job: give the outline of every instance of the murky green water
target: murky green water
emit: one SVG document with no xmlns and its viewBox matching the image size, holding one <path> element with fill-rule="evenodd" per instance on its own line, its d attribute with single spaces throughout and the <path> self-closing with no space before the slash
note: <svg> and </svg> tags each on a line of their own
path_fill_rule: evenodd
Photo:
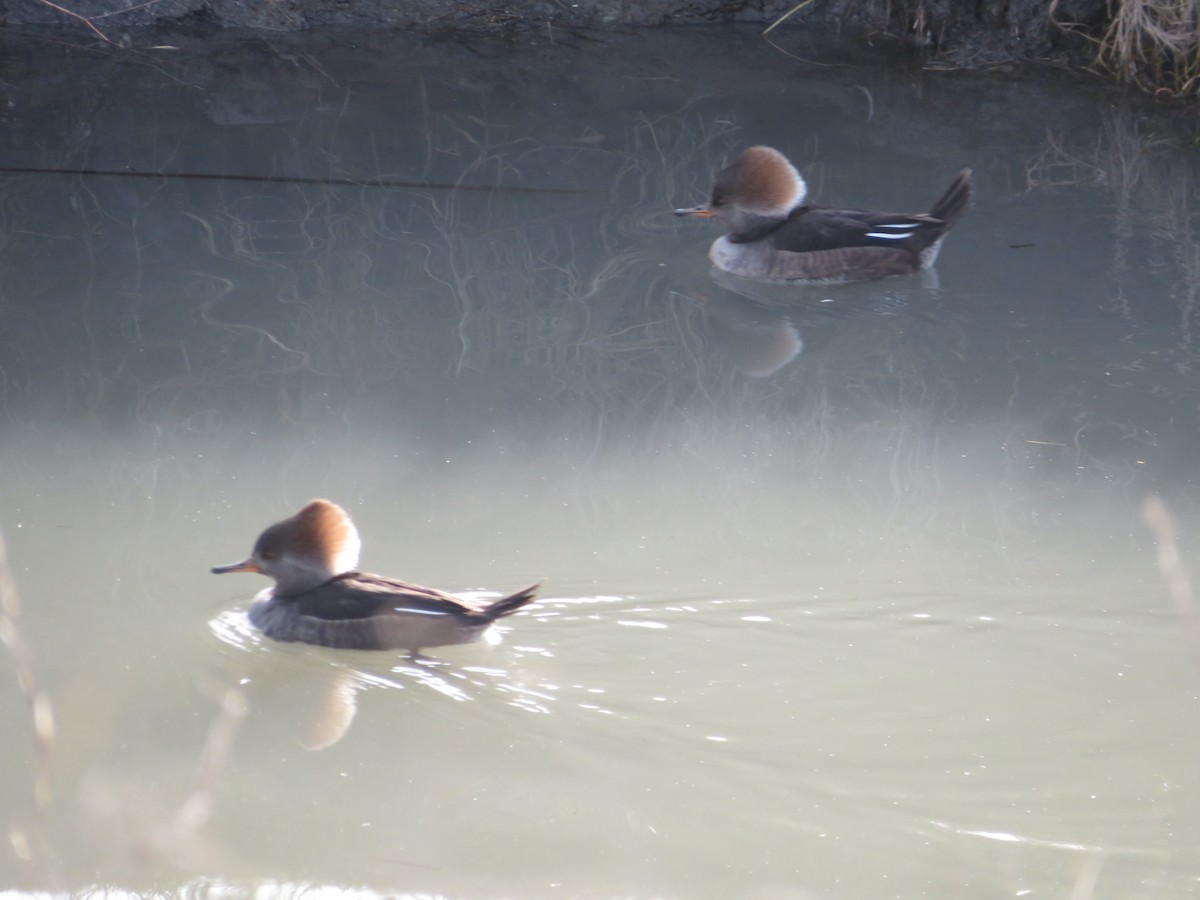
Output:
<svg viewBox="0 0 1200 900">
<path fill-rule="evenodd" d="M 1184 117 L 1055 73 L 926 73 L 892 57 L 765 43 L 752 31 L 681 30 L 470 44 L 363 35 L 250 41 L 161 35 L 160 49 L 100 52 L 10 33 L 0 166 L 74 171 L 0 177 L 0 523 L 21 605 L 16 653 L 0 657 L 0 807 L 10 839 L 0 851 L 0 885 L 22 890 L 352 896 L 729 898 L 1191 897 L 1200 889 L 1199 644 L 1185 593 L 1171 599 L 1140 504 L 1157 492 L 1177 519 L 1184 566 L 1200 561 L 1197 473 L 1197 164 L 1175 127 Z M 317 495 L 346 506 L 364 536 L 363 568 L 457 591 L 507 592 L 544 578 L 543 603 L 505 622 L 503 642 L 440 649 L 431 662 L 270 643 L 242 615 L 261 577 L 210 577 L 207 567 L 244 557 L 258 531 Z M 775 145 L 794 158 L 820 202 L 921 211 L 964 164 L 976 170 L 976 207 L 947 241 L 935 275 L 848 287 L 756 290 L 708 272 L 709 227 L 669 215 L 705 199 L 712 172 L 749 142 Z M 53 710 L 54 731 L 30 712 L 30 672 Z M 128 172 L 255 176 L 259 181 L 100 174 Z"/>
</svg>

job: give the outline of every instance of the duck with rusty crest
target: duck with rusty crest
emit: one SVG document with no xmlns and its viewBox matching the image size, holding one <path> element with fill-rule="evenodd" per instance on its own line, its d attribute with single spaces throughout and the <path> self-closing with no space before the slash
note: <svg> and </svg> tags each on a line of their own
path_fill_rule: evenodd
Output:
<svg viewBox="0 0 1200 900">
<path fill-rule="evenodd" d="M 708 205 L 674 211 L 677 216 L 714 218 L 729 231 L 712 244 L 708 257 L 717 268 L 738 276 L 767 281 L 787 281 L 828 284 L 866 281 L 913 273 L 933 266 L 947 233 L 971 207 L 972 175 L 968 168 L 961 171 L 927 213 L 905 214 L 829 208 L 806 204 L 807 184 L 785 155 L 767 146 L 752 146 L 743 151 L 737 160 L 718 173 Z"/>
<path fill-rule="evenodd" d="M 342 508 L 326 499 L 314 499 L 291 517 L 268 527 L 260 534 L 249 557 L 240 562 L 211 568 L 213 573 L 250 572 L 266 575 L 276 582 L 256 595 L 247 614 L 251 623 L 269 637 L 279 641 L 300 642 L 344 649 L 417 651 L 423 648 L 474 642 L 498 620 L 510 615 L 536 599 L 537 583 L 491 603 L 473 603 L 438 590 L 391 578 L 356 571 L 361 542 L 353 521 Z"/>
</svg>

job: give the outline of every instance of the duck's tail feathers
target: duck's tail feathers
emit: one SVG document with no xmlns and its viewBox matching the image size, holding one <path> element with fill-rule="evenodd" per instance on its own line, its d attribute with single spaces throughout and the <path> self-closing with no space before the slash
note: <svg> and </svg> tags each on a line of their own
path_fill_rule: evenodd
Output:
<svg viewBox="0 0 1200 900">
<path fill-rule="evenodd" d="M 972 201 L 972 171 L 964 168 L 954 179 L 942 196 L 934 203 L 928 214 L 930 217 L 941 220 L 944 224 L 943 233 L 953 227 L 970 208 Z"/>
<path fill-rule="evenodd" d="M 540 582 L 531 585 L 517 592 L 498 600 L 486 607 L 484 611 L 490 620 L 495 620 L 510 615 L 536 599 L 537 593 L 541 586 Z"/>
</svg>

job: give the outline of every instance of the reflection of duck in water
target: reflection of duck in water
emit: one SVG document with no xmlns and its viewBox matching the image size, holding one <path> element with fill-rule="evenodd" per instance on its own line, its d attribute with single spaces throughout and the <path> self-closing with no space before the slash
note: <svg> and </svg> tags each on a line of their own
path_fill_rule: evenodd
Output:
<svg viewBox="0 0 1200 900">
<path fill-rule="evenodd" d="M 803 346 L 800 335 L 795 326 L 781 313 L 731 295 L 717 299 L 698 292 L 690 292 L 682 295 L 701 304 L 700 308 L 704 332 L 714 345 L 737 366 L 744 375 L 755 378 L 765 378 L 782 369 L 800 353 Z"/>
<path fill-rule="evenodd" d="M 293 516 L 267 528 L 257 539 L 252 554 L 242 562 L 212 568 L 212 573 L 255 572 L 272 577 L 276 583 L 257 594 L 248 613 L 250 622 L 271 638 L 347 649 L 405 649 L 415 652 L 421 648 L 471 642 L 479 638 L 495 621 L 513 613 L 536 598 L 537 584 L 484 606 L 474 605 L 444 592 L 385 577 L 353 571 L 361 544 L 357 531 L 347 512 L 327 500 L 315 499 Z"/>
<path fill-rule="evenodd" d="M 717 174 L 710 202 L 704 206 L 674 211 L 679 216 L 714 217 L 730 231 L 713 243 L 708 254 L 716 267 L 739 276 L 775 281 L 830 283 L 865 281 L 927 269 L 934 263 L 946 234 L 969 209 L 972 195 L 971 171 L 964 168 L 927 213 L 914 215 L 833 209 L 803 204 L 808 186 L 782 153 L 761 145 L 746 149 L 736 161 Z"/>
</svg>

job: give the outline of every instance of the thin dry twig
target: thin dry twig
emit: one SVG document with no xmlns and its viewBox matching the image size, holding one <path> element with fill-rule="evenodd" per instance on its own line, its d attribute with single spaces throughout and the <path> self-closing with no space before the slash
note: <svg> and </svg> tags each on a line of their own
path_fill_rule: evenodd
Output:
<svg viewBox="0 0 1200 900">
<path fill-rule="evenodd" d="M 244 693 L 236 687 L 229 687 L 221 696 L 219 713 L 210 726 L 200 757 L 193 789 L 181 804 L 163 832 L 153 836 L 152 844 L 161 852 L 171 850 L 192 839 L 211 817 L 215 803 L 215 796 L 223 775 L 234 741 L 248 710 Z"/>
<path fill-rule="evenodd" d="M 1155 493 L 1145 498 L 1142 505 L 1142 517 L 1153 534 L 1158 548 L 1157 559 L 1159 570 L 1163 577 L 1195 663 L 1200 668 L 1200 607 L 1197 603 L 1190 577 L 1179 552 L 1175 523 L 1164 501 Z"/>
<path fill-rule="evenodd" d="M 116 44 L 108 36 L 95 25 L 91 19 L 79 13 L 73 11 L 48 0 L 37 0 L 42 4 L 69 17 L 73 18 L 81 22 L 102 40 L 109 44 Z"/>
<path fill-rule="evenodd" d="M 783 22 L 799 11 L 813 2 L 813 0 L 805 0 L 793 7 L 775 20 L 762 32 L 763 37 L 768 34 Z"/>
<path fill-rule="evenodd" d="M 33 766 L 33 784 L 34 802 L 37 825 L 33 836 L 24 833 L 14 822 L 11 826 L 10 835 L 13 845 L 26 861 L 33 861 L 38 850 L 44 849 L 44 825 L 53 801 L 50 773 L 55 731 L 53 709 L 49 698 L 39 687 L 32 653 L 19 627 L 20 611 L 19 597 L 7 561 L 6 545 L 0 535 L 0 639 L 9 649 L 17 682 L 29 705 L 35 751 Z"/>
</svg>

